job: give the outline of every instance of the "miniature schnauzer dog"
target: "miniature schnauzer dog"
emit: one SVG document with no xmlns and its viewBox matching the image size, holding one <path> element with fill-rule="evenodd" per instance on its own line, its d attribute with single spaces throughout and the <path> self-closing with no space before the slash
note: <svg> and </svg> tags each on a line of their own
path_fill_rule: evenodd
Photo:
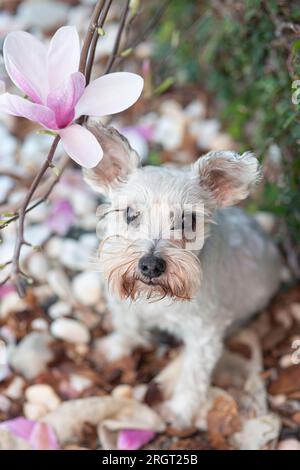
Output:
<svg viewBox="0 0 300 470">
<path fill-rule="evenodd" d="M 140 166 L 140 159 L 124 137 L 114 129 L 90 123 L 89 127 L 100 143 L 104 152 L 103 160 L 95 168 L 84 170 L 84 179 L 107 199 L 101 207 L 100 227 L 102 240 L 100 244 L 97 262 L 106 279 L 108 303 L 112 313 L 115 331 L 102 340 L 101 348 L 107 360 L 111 361 L 130 354 L 136 347 L 149 345 L 151 328 L 164 330 L 179 338 L 184 344 L 179 370 L 167 407 L 177 425 L 189 427 L 205 403 L 213 370 L 222 352 L 224 337 L 229 327 L 244 320 L 267 305 L 279 286 L 281 261 L 276 247 L 254 220 L 241 209 L 229 207 L 246 198 L 252 185 L 260 178 L 258 160 L 250 153 L 239 154 L 233 151 L 213 151 L 201 157 L 190 168 Z"/>
</svg>

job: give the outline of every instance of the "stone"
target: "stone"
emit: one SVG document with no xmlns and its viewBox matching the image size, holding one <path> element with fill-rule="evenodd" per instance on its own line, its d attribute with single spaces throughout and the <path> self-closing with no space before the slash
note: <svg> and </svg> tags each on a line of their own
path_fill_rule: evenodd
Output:
<svg viewBox="0 0 300 470">
<path fill-rule="evenodd" d="M 60 339 L 74 343 L 80 343 L 87 344 L 90 340 L 90 335 L 89 331 L 86 326 L 82 323 L 76 320 L 67 318 L 57 318 L 52 324 L 50 330 L 52 334 L 55 338 Z"/>
<path fill-rule="evenodd" d="M 47 411 L 51 411 L 55 410 L 61 401 L 60 399 L 51 386 L 47 384 L 37 384 L 30 386 L 26 389 L 25 393 L 25 397 L 28 402 L 41 405 L 45 407 Z"/>
<path fill-rule="evenodd" d="M 278 450 L 300 450 L 300 441 L 294 438 L 291 438 L 280 441 L 278 444 L 277 449 Z"/>
<path fill-rule="evenodd" d="M 66 302 L 62 301 L 59 301 L 50 306 L 48 312 L 49 316 L 53 319 L 59 318 L 61 317 L 70 315 L 72 311 L 72 309 L 71 305 Z"/>
<path fill-rule="evenodd" d="M 59 258 L 61 254 L 63 245 L 63 241 L 60 237 L 56 236 L 53 236 L 47 243 L 45 249 L 45 250 L 47 254 L 50 258 Z"/>
<path fill-rule="evenodd" d="M 25 25 L 25 28 L 37 28 L 43 31 L 48 31 L 58 27 L 66 23 L 68 11 L 68 5 L 54 1 L 41 1 L 38 0 L 33 2 L 24 2 L 19 6 L 18 11 L 18 15 L 19 19 L 23 21 Z"/>
<path fill-rule="evenodd" d="M 299 323 L 300 323 L 300 303 L 294 303 L 289 306 L 291 314 L 295 320 Z"/>
<path fill-rule="evenodd" d="M 8 349 L 8 361 L 11 366 L 28 380 L 32 380 L 46 369 L 48 363 L 55 357 L 49 346 L 52 339 L 47 333 L 41 332 L 31 332 L 21 340 L 19 344 Z"/>
<path fill-rule="evenodd" d="M 47 331 L 48 329 L 48 324 L 46 320 L 42 318 L 37 318 L 33 320 L 31 324 L 32 329 L 40 331 Z"/>
<path fill-rule="evenodd" d="M 93 306 L 100 300 L 101 296 L 101 286 L 100 275 L 96 272 L 83 272 L 74 277 L 72 284 L 72 287 L 75 298 L 84 305 Z"/>
<path fill-rule="evenodd" d="M 129 399 L 133 398 L 133 390 L 131 386 L 126 384 L 120 384 L 114 388 L 112 392 L 112 396 L 115 398 L 124 399 Z"/>
<path fill-rule="evenodd" d="M 4 319 L 5 318 L 12 312 L 19 312 L 24 311 L 27 307 L 26 302 L 22 299 L 20 298 L 16 291 L 8 293 L 1 301 L 0 314 L 0 318 Z"/>
<path fill-rule="evenodd" d="M 25 382 L 21 377 L 17 376 L 16 376 L 5 390 L 5 395 L 9 398 L 13 400 L 17 400 L 21 398 L 23 395 L 23 390 L 25 386 Z"/>
<path fill-rule="evenodd" d="M 25 402 L 23 406 L 23 411 L 24 415 L 27 419 L 35 421 L 38 420 L 47 414 L 47 412 L 48 412 L 46 407 L 40 404 L 36 403 Z"/>
<path fill-rule="evenodd" d="M 48 272 L 48 277 L 47 275 L 48 282 L 54 293 L 60 298 L 64 300 L 68 300 L 68 299 L 72 298 L 72 294 L 71 285 L 67 276 L 63 270 L 59 269 L 55 269 Z"/>
<path fill-rule="evenodd" d="M 76 270 L 80 271 L 85 270 L 88 266 L 91 254 L 91 250 L 72 239 L 65 239 L 63 242 L 62 251 L 60 257 L 62 264 L 68 268 L 76 271 Z"/>
<path fill-rule="evenodd" d="M 70 197 L 75 214 L 80 217 L 85 215 L 89 213 L 94 213 L 96 210 L 96 205 L 97 207 L 96 200 L 92 194 L 87 193 L 87 191 L 79 190 L 77 190 L 72 193 L 70 193 Z"/>
<path fill-rule="evenodd" d="M 0 176 L 0 203 L 3 203 L 5 200 L 10 190 L 13 188 L 14 184 L 13 180 L 10 177 L 6 176 Z"/>
<path fill-rule="evenodd" d="M 28 269 L 29 273 L 32 277 L 40 282 L 43 282 L 47 280 L 48 265 L 47 261 L 45 257 L 42 253 L 38 252 L 33 252 L 30 256 L 27 262 L 28 264 Z"/>
<path fill-rule="evenodd" d="M 72 389 L 79 393 L 81 393 L 82 392 L 93 384 L 93 382 L 88 378 L 78 374 L 71 374 L 70 377 L 70 385 Z"/>
</svg>

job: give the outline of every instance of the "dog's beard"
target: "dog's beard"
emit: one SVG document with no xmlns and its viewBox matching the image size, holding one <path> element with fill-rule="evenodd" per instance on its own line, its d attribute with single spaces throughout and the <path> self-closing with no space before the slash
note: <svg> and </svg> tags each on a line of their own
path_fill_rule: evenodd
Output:
<svg viewBox="0 0 300 470">
<path fill-rule="evenodd" d="M 160 252 L 166 262 L 166 272 L 150 281 L 139 272 L 138 267 L 139 260 L 146 252 L 144 243 L 139 241 L 134 242 L 119 236 L 115 236 L 104 239 L 99 248 L 99 254 L 98 261 L 105 276 L 110 290 L 121 299 L 126 299 L 137 300 L 142 299 L 151 301 L 160 300 L 166 297 L 178 300 L 191 300 L 195 295 L 201 281 L 201 269 L 199 260 L 196 255 L 175 245 L 175 243 L 164 241 L 163 246 Z"/>
</svg>

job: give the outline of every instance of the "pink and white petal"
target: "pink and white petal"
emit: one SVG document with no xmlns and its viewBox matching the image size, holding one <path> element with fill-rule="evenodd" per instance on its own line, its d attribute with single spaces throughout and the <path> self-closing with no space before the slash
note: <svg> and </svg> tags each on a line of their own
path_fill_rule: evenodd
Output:
<svg viewBox="0 0 300 470">
<path fill-rule="evenodd" d="M 48 91 L 48 84 L 46 66 L 46 48 L 39 40 L 29 33 L 22 31 L 16 31 L 8 34 L 4 42 L 3 51 L 5 66 L 8 74 L 15 85 L 22 90 L 35 102 L 41 104 L 46 98 Z"/>
<path fill-rule="evenodd" d="M 74 26 L 64 26 L 57 30 L 51 40 L 47 56 L 47 71 L 50 89 L 59 87 L 64 81 L 67 78 L 73 73 L 78 71 L 80 56 L 80 41 L 78 33 Z"/>
<path fill-rule="evenodd" d="M 74 161 L 83 167 L 88 168 L 93 168 L 99 163 L 103 156 L 103 152 L 101 147 L 95 136 L 85 128 L 77 124 L 74 124 L 59 131 L 59 132 L 63 145 L 65 151 Z"/>
<path fill-rule="evenodd" d="M 0 424 L 0 428 L 8 430 L 9 432 L 18 437 L 20 437 L 26 440 L 29 440 L 30 436 L 35 425 L 35 422 L 27 419 L 21 416 L 10 420 L 1 422 Z"/>
<path fill-rule="evenodd" d="M 73 120 L 74 116 L 74 109 L 76 104 L 83 93 L 85 88 L 85 76 L 79 72 L 75 72 L 68 77 L 60 86 L 50 91 L 47 100 L 47 106 L 52 109 L 55 114 L 58 127 L 63 128 L 67 126 Z"/>
<path fill-rule="evenodd" d="M 54 431 L 51 426 L 45 423 L 41 422 L 36 422 L 33 428 L 30 436 L 29 441 L 34 450 L 59 450 L 58 442 Z"/>
<path fill-rule="evenodd" d="M 137 450 L 152 440 L 155 436 L 155 432 L 150 430 L 134 429 L 124 429 L 119 432 L 117 443 L 117 450 Z"/>
<path fill-rule="evenodd" d="M 6 89 L 5 81 L 1 79 L 0 80 L 0 94 L 1 94 L 5 93 Z"/>
<path fill-rule="evenodd" d="M 0 112 L 3 112 L 12 115 L 26 118 L 34 122 L 38 123 L 44 127 L 51 130 L 56 130 L 57 128 L 54 112 L 46 106 L 34 103 L 15 95 L 9 93 L 5 93 L 0 96 Z"/>
<path fill-rule="evenodd" d="M 82 115 L 95 116 L 103 116 L 118 113 L 130 107 L 137 101 L 141 94 L 144 82 L 142 77 L 136 74 L 125 72 L 118 72 L 105 75 L 95 80 L 87 86 L 82 96 L 77 104 L 75 114 L 77 118 Z"/>
</svg>

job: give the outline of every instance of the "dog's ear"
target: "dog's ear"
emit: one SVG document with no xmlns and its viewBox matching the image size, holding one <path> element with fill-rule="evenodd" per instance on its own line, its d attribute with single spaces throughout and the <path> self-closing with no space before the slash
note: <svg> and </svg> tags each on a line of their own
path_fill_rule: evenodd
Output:
<svg viewBox="0 0 300 470">
<path fill-rule="evenodd" d="M 137 153 L 131 148 L 129 143 L 126 138 L 119 133 L 115 128 L 107 128 L 99 124 L 88 124 L 87 127 L 95 136 L 99 142 L 103 150 L 103 158 L 96 167 L 89 169 L 83 169 L 83 175 L 85 180 L 94 190 L 103 194 L 108 194 L 110 190 L 115 188 L 120 182 L 125 181 L 128 176 L 133 170 L 139 166 L 140 159 Z"/>
<path fill-rule="evenodd" d="M 232 205 L 244 199 L 248 196 L 251 186 L 260 180 L 260 170 L 258 161 L 252 153 L 248 152 L 241 155 L 232 151 L 213 151 L 198 159 L 194 165 L 193 170 L 193 175 L 196 175 L 202 188 L 213 204 L 218 207 L 223 207 Z"/>
</svg>

